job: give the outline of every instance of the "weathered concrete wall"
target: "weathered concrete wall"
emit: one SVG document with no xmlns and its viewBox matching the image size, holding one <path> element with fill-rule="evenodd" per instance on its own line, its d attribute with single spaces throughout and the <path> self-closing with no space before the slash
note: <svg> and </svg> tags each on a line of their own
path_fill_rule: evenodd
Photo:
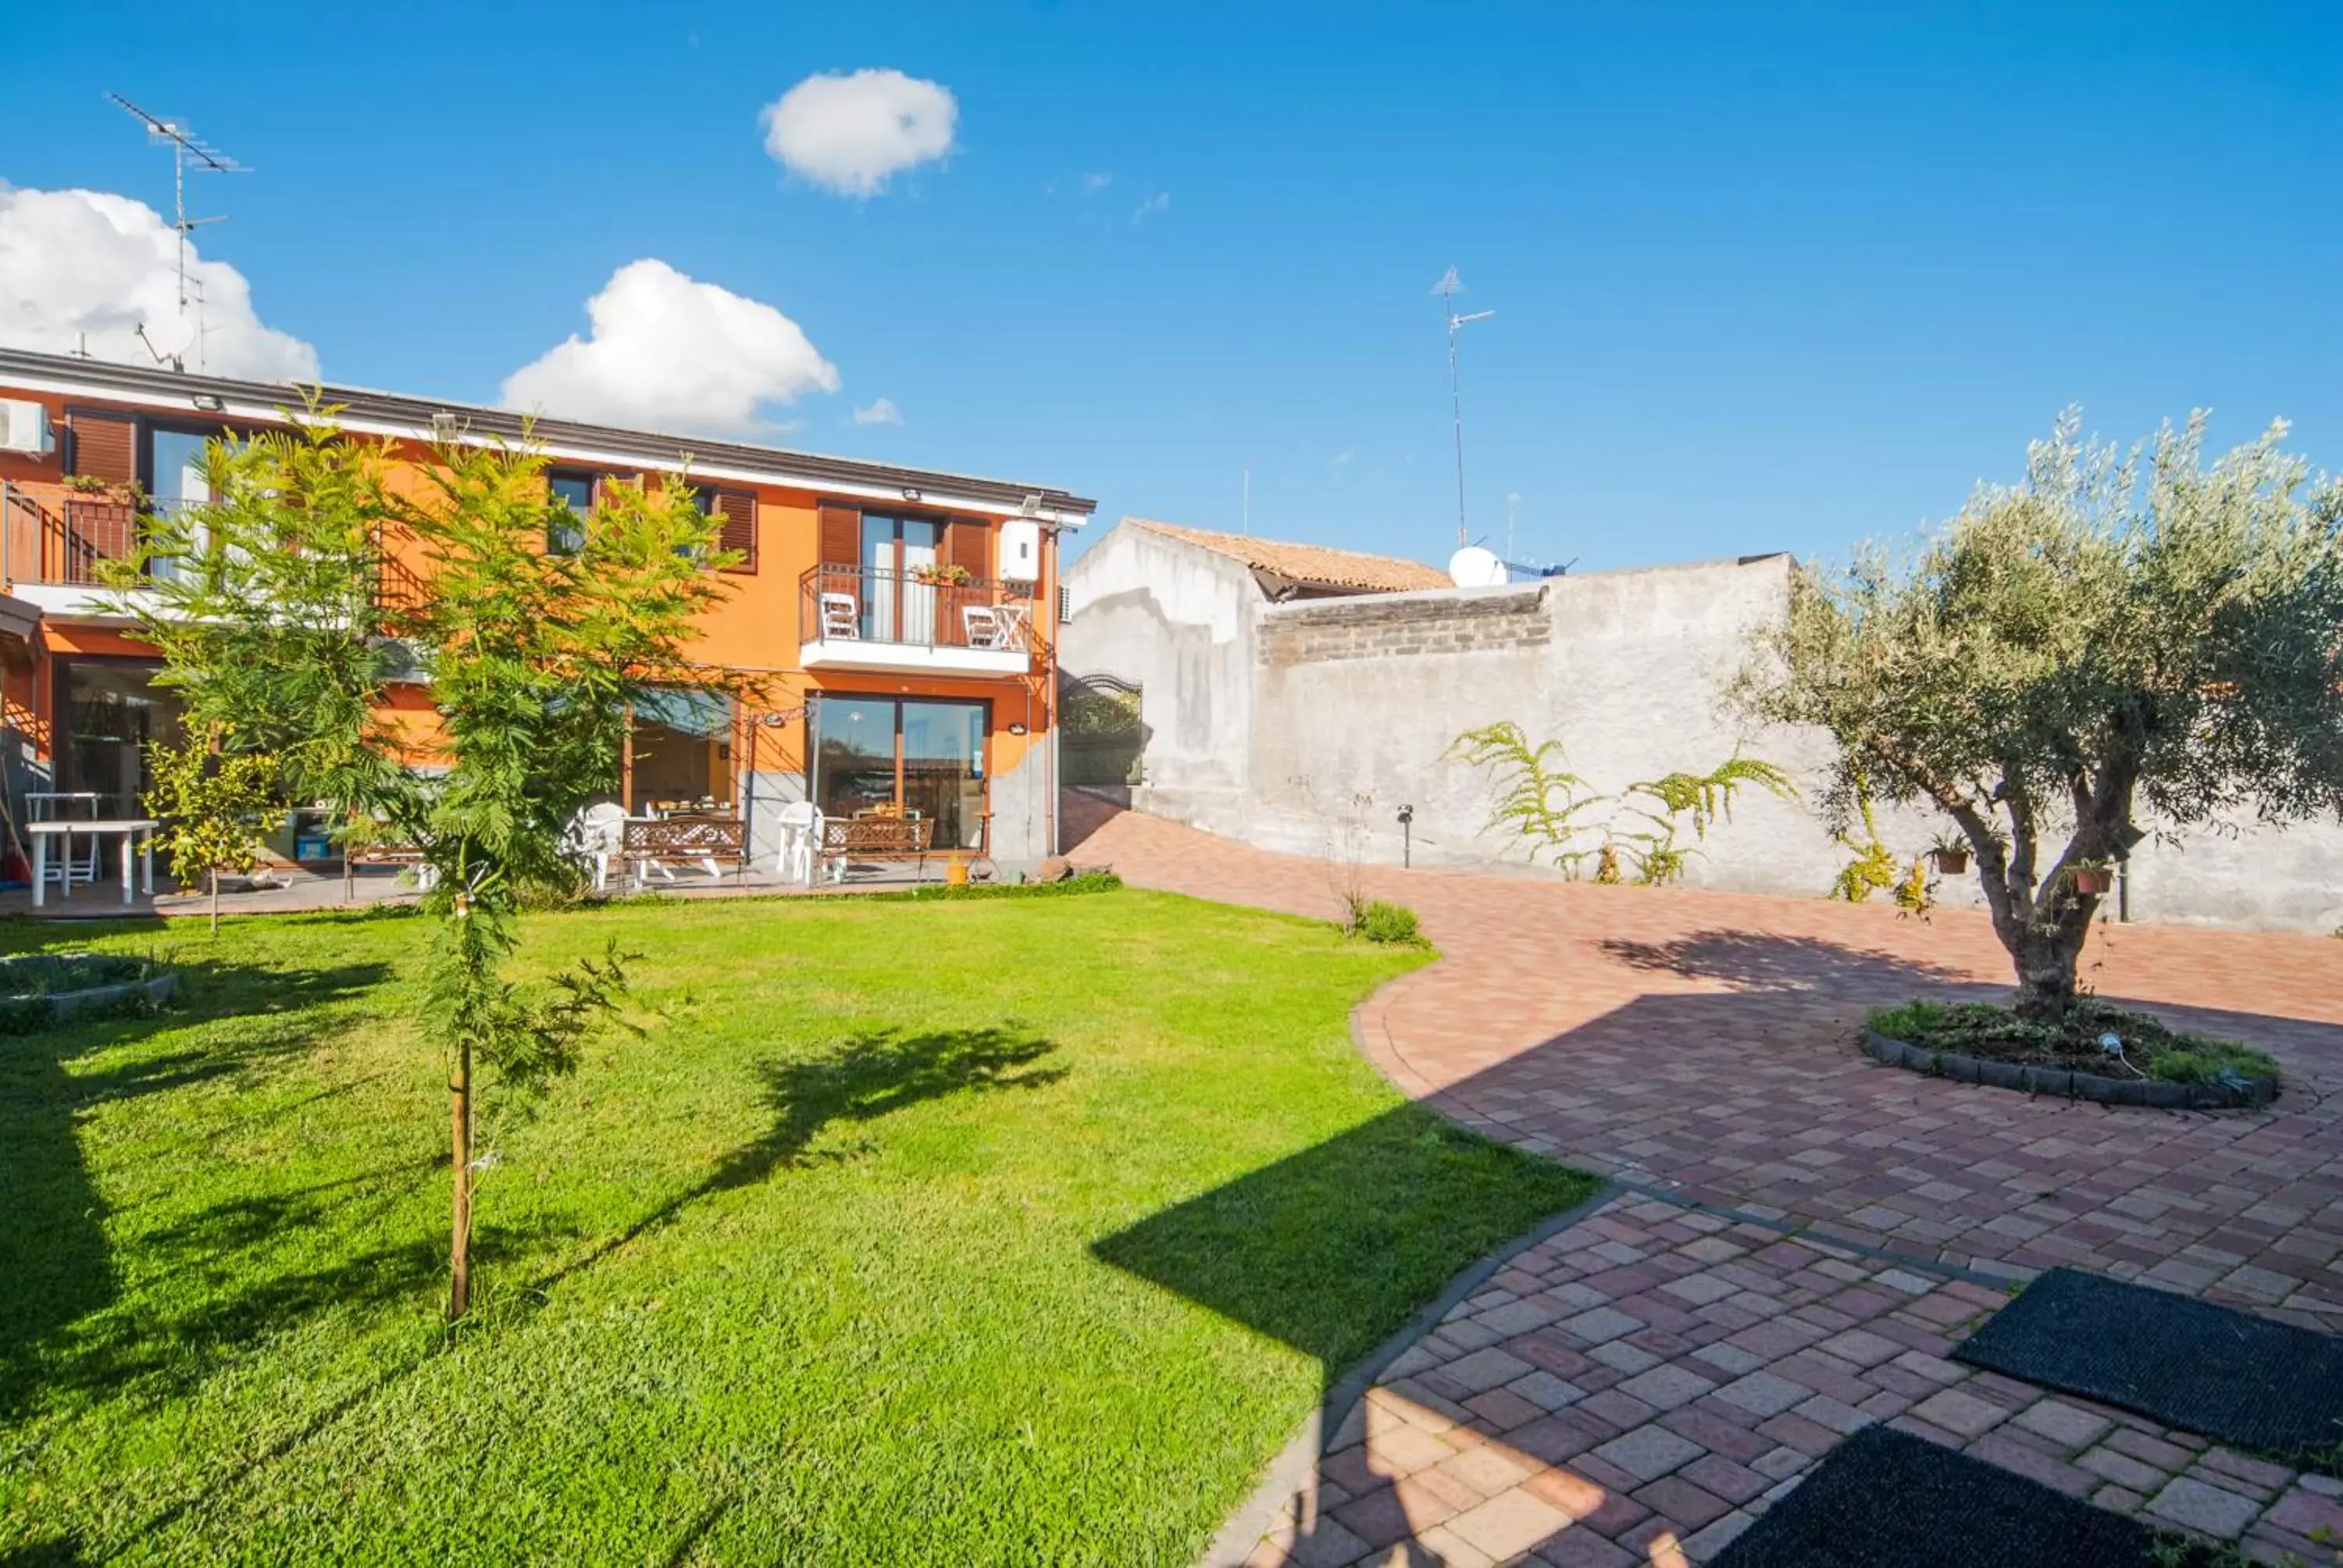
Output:
<svg viewBox="0 0 2343 1568">
<path fill-rule="evenodd" d="M 1005 868 L 1028 869 L 1051 854 L 1051 805 L 1046 783 L 1049 772 L 1048 758 L 1042 749 L 1035 748 L 1016 766 L 996 774 L 990 781 L 990 794 L 991 856 Z"/>
<path fill-rule="evenodd" d="M 1566 747 L 1565 766 L 1599 792 L 1677 770 L 1705 772 L 1739 749 L 1789 769 L 1805 799 L 1792 803 L 1745 789 L 1687 869 L 1693 885 L 1807 896 L 1825 895 L 1851 851 L 1834 841 L 1813 805 L 1827 775 L 1831 746 L 1820 731 L 1749 727 L 1727 709 L 1724 689 L 1746 658 L 1751 630 L 1785 612 L 1793 563 L 1783 556 L 1556 578 L 1536 584 L 1267 605 L 1241 568 L 1160 538 L 1102 563 L 1094 579 L 1077 563 L 1068 667 L 1145 681 L 1146 783 L 1133 798 L 1139 807 L 1269 848 L 1397 861 L 1403 850 L 1396 809 L 1413 806 L 1413 856 L 1419 864 L 1520 863 L 1524 846 L 1517 835 L 1486 833 L 1491 779 L 1446 756 L 1462 730 L 1506 719 Z M 2239 824 L 2141 845 L 2127 876 L 2132 919 L 2326 931 L 2343 927 L 2343 825 L 2328 822 L 2277 830 Z M 1908 859 L 1949 826 L 1930 814 L 1881 809 L 1878 824 L 1890 849 Z M 1937 897 L 1950 906 L 1981 902 L 1973 876 L 1940 878 Z"/>
<path fill-rule="evenodd" d="M 1205 809 L 1241 812 L 1252 777 L 1249 738 L 1252 699 L 1253 628 L 1262 599 L 1250 570 L 1234 560 L 1138 528 L 1122 527 L 1091 548 L 1064 576 L 1073 620 L 1061 639 L 1060 666 L 1075 677 L 1105 672 L 1141 685 L 1144 772 L 1149 784 Z"/>
<path fill-rule="evenodd" d="M 1262 617 L 1254 743 L 1262 801 L 1277 813 L 1309 814 L 1312 801 L 1339 811 L 1369 798 L 1366 816 L 1395 852 L 1397 807 L 1413 806 L 1416 852 L 1427 863 L 1475 863 L 1523 857 L 1517 835 L 1486 833 L 1492 779 L 1448 756 L 1463 730 L 1511 719 L 1536 739 L 1561 739 L 1564 766 L 1602 793 L 1678 769 L 1705 771 L 1741 749 L 1801 773 L 1816 772 L 1828 755 L 1815 737 L 1749 734 L 1724 710 L 1719 691 L 1741 660 L 1750 627 L 1786 598 L 1786 560 L 1555 578 L 1543 583 L 1267 608 Z M 1825 889 L 1841 859 L 1811 810 L 1745 793 L 1728 826 L 1687 872 L 1695 884 L 1766 890 Z"/>
<path fill-rule="evenodd" d="M 761 769 L 747 772 L 744 782 L 743 813 L 748 824 L 748 838 L 751 863 L 768 869 L 777 863 L 780 849 L 779 810 L 784 805 L 806 799 L 805 777 L 801 772 Z"/>
</svg>

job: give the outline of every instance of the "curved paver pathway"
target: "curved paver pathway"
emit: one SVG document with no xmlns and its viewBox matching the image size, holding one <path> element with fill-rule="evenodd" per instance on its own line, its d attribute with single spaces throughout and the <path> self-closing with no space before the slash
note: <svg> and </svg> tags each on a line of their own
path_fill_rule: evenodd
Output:
<svg viewBox="0 0 2343 1568">
<path fill-rule="evenodd" d="M 1852 1044 L 1865 1010 L 1919 993 L 1989 995 L 2007 990 L 2007 960 L 1977 912 L 1938 910 L 1924 921 L 1826 900 L 1573 884 L 1538 876 L 1368 868 L 1365 890 L 1413 906 L 1443 960 L 1379 991 L 1354 1016 L 1361 1045 L 1397 1085 L 1471 1127 L 1635 1184 L 1899 1253 L 2011 1276 L 2064 1262 L 2266 1310 L 2306 1324 L 2343 1330 L 2343 941 L 2325 938 L 2146 926 L 2102 927 L 2085 960 L 2095 990 L 2265 1047 L 2281 1060 L 2288 1089 L 2267 1112 L 2183 1113 L 2073 1102 L 1935 1080 L 1870 1062 Z M 1067 811 L 1078 862 L 1111 865 L 1135 884 L 1320 917 L 1340 913 L 1334 872 L 1325 861 L 1269 853 L 1081 796 Z"/>
<path fill-rule="evenodd" d="M 1865 1010 L 1914 995 L 2006 991 L 2007 962 L 1979 915 L 1940 910 L 1925 921 L 1817 900 L 1574 885 L 1522 875 L 1371 869 L 1363 890 L 1412 905 L 1444 957 L 1379 991 L 1353 1014 L 1360 1046 L 1401 1088 L 1466 1124 L 1643 1190 L 1517 1256 L 1381 1373 L 1297 1487 L 1266 1500 L 1275 1517 L 1246 1560 L 1258 1565 L 1544 1563 L 1558 1568 L 1676 1568 L 1710 1560 L 1849 1431 L 1883 1420 L 2104 1506 L 2237 1546 L 2263 1561 L 2318 1560 L 2327 1531 L 2343 1534 L 2343 1483 L 2273 1466 L 2120 1412 L 1958 1365 L 1945 1355 L 2001 1295 L 1980 1282 L 2066 1262 L 2343 1330 L 2343 941 L 2152 927 L 2103 927 L 2085 961 L 2093 988 L 2270 1049 L 2287 1072 L 2288 1092 L 2269 1111 L 2185 1114 L 2031 1098 L 1877 1066 L 1853 1046 Z M 1315 916 L 1340 914 L 1336 873 L 1323 861 L 1267 853 L 1082 798 L 1068 810 L 1083 864 L 1109 863 L 1134 884 Z"/>
</svg>

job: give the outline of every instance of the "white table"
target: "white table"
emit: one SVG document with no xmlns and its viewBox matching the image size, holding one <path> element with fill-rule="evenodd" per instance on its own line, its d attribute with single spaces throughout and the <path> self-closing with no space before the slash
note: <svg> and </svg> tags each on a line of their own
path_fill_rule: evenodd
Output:
<svg viewBox="0 0 2343 1568">
<path fill-rule="evenodd" d="M 132 871 L 134 847 L 137 852 L 144 890 L 150 898 L 153 893 L 152 835 L 159 826 L 158 820 L 147 819 L 28 821 L 22 829 L 32 837 L 34 858 L 32 904 L 35 909 L 44 905 L 50 839 L 64 836 L 69 859 L 71 835 L 77 833 L 94 835 L 118 834 L 121 838 L 122 902 L 126 906 L 134 901 Z M 63 884 L 65 898 L 71 899 L 71 881 Z"/>
</svg>

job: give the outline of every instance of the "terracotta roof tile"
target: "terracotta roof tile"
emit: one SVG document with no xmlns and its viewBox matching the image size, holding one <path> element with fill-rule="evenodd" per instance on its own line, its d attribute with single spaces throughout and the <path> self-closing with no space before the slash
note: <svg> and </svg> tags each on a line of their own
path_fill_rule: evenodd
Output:
<svg viewBox="0 0 2343 1568">
<path fill-rule="evenodd" d="M 1139 518 L 1125 518 L 1127 524 L 1234 558 L 1252 568 L 1302 582 L 1379 592 L 1419 590 L 1453 587 L 1446 571 L 1419 562 L 1325 547 L 1206 530 Z"/>
</svg>

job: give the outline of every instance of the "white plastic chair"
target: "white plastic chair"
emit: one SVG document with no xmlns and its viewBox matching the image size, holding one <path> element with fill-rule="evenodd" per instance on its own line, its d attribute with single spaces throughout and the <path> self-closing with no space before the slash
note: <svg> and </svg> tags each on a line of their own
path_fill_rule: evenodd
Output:
<svg viewBox="0 0 2343 1568">
<path fill-rule="evenodd" d="M 856 598 L 850 594 L 825 592 L 820 595 L 821 634 L 824 639 L 860 639 L 860 618 Z"/>
<path fill-rule="evenodd" d="M 83 853 L 76 858 L 72 834 L 66 835 L 53 849 L 45 871 L 46 881 L 59 885 L 94 884 L 98 872 L 99 838 L 94 833 L 83 837 Z M 25 794 L 29 820 L 96 819 L 99 813 L 100 797 L 94 791 L 37 791 Z"/>
<path fill-rule="evenodd" d="M 782 805 L 777 816 L 782 832 L 775 872 L 785 881 L 808 886 L 812 885 L 818 847 L 820 840 L 823 818 L 819 809 L 810 801 L 794 801 Z"/>
<path fill-rule="evenodd" d="M 625 809 L 614 802 L 599 802 L 581 809 L 571 827 L 578 854 L 591 859 L 594 867 L 594 886 L 598 892 L 606 888 L 611 861 L 623 849 Z"/>
<path fill-rule="evenodd" d="M 977 606 L 966 606 L 961 608 L 968 647 L 973 649 L 998 650 L 1008 645 L 1000 617 L 993 608 Z"/>
</svg>

